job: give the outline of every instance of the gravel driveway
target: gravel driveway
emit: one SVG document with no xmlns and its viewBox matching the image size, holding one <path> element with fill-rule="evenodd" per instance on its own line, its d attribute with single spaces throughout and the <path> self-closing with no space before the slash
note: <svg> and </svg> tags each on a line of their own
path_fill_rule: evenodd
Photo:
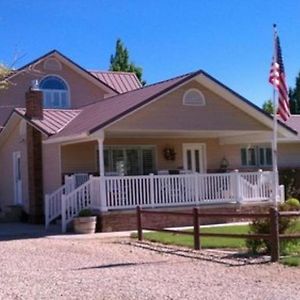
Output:
<svg viewBox="0 0 300 300">
<path fill-rule="evenodd" d="M 296 299 L 300 299 L 300 268 L 290 268 L 277 264 L 252 262 L 247 260 L 232 258 L 223 253 L 208 251 L 202 253 L 155 246 L 148 244 L 141 244 L 124 239 L 77 238 L 75 236 L 67 238 L 51 237 L 6 240 L 0 241 L 0 258 L 1 262 L 0 285 L 0 299 L 155 299 Z"/>
</svg>

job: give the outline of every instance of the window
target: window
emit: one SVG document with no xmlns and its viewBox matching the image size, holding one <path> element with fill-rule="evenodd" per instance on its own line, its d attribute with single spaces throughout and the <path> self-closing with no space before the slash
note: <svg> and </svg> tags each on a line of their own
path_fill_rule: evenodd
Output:
<svg viewBox="0 0 300 300">
<path fill-rule="evenodd" d="M 183 103 L 184 105 L 199 106 L 204 106 L 205 104 L 205 98 L 201 91 L 200 91 L 197 89 L 190 89 L 184 93 L 183 98 Z"/>
<path fill-rule="evenodd" d="M 44 101 L 44 107 L 47 108 L 67 108 L 70 106 L 69 99 L 69 90 L 65 81 L 62 79 L 56 76 L 47 76 L 47 77 L 43 79 L 40 83 L 39 87 L 43 91 Z"/>
<path fill-rule="evenodd" d="M 254 147 L 249 147 L 241 148 L 241 162 L 242 166 L 271 166 L 272 164 L 272 152 L 271 148 L 262 146 L 252 146 Z"/>
<path fill-rule="evenodd" d="M 106 146 L 104 152 L 104 157 L 105 173 L 116 173 L 120 175 L 148 175 L 149 173 L 153 173 L 155 169 L 154 148 L 153 146 Z"/>
</svg>

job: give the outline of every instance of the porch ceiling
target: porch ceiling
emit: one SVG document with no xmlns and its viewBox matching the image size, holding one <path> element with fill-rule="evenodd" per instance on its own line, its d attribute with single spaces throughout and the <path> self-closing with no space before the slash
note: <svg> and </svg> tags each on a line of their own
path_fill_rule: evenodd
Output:
<svg viewBox="0 0 300 300">
<path fill-rule="evenodd" d="M 105 131 L 105 138 L 164 138 L 220 138 L 220 144 L 235 144 L 249 142 L 270 142 L 272 135 L 272 131 L 239 131 L 235 130 L 213 131 L 183 131 L 173 130 L 163 131 L 155 130 L 140 130 L 127 130 L 109 131 Z"/>
</svg>

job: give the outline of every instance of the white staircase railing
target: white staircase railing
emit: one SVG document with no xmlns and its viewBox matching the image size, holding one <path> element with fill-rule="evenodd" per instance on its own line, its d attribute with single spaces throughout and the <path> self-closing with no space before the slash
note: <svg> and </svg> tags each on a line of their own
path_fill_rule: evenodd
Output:
<svg viewBox="0 0 300 300">
<path fill-rule="evenodd" d="M 46 194 L 45 197 L 44 205 L 45 211 L 45 226 L 47 229 L 50 223 L 50 222 L 57 218 L 61 215 L 61 211 L 62 195 L 64 195 L 68 194 L 74 190 L 76 188 L 81 185 L 89 179 L 89 175 L 85 173 L 81 173 L 79 174 L 75 174 L 70 176 L 66 175 L 65 178 L 65 184 L 60 187 L 56 190 L 50 194 Z"/>
<path fill-rule="evenodd" d="M 273 172 L 263 171 L 258 172 L 240 173 L 240 184 L 241 196 L 243 201 L 258 201 L 270 199 L 272 197 L 273 183 Z"/>
<path fill-rule="evenodd" d="M 76 216 L 77 216 L 82 209 L 89 208 L 91 207 L 92 199 L 92 188 L 93 190 L 92 183 L 95 181 L 91 178 L 71 192 L 67 194 L 62 194 L 61 205 L 62 227 L 62 232 L 66 232 L 67 226 L 72 220 Z"/>
</svg>

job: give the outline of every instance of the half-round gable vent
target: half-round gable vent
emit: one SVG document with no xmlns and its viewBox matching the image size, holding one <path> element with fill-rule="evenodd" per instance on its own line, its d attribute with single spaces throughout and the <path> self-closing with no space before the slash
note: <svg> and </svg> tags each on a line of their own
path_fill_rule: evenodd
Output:
<svg viewBox="0 0 300 300">
<path fill-rule="evenodd" d="M 44 70 L 53 71 L 61 71 L 62 67 L 61 63 L 56 59 L 52 58 L 47 59 L 44 63 L 43 68 L 44 66 Z"/>
<path fill-rule="evenodd" d="M 200 91 L 197 89 L 190 89 L 186 91 L 183 96 L 183 103 L 184 105 L 199 106 L 204 106 L 205 104 L 205 98 L 201 91 Z"/>
</svg>

